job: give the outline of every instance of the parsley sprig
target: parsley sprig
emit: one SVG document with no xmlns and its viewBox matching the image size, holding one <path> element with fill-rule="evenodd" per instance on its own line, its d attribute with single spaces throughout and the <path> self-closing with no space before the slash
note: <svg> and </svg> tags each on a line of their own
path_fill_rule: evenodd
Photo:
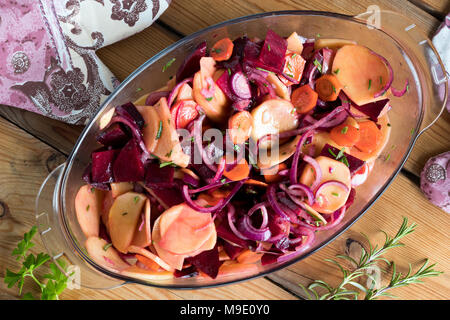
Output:
<svg viewBox="0 0 450 320">
<path fill-rule="evenodd" d="M 391 262 L 382 256 L 390 249 L 403 246 L 400 240 L 404 237 L 414 232 L 416 227 L 415 223 L 408 225 L 408 219 L 404 216 L 402 224 L 394 237 L 391 237 L 384 232 L 385 236 L 385 243 L 380 247 L 377 245 L 373 246 L 366 235 L 362 234 L 368 241 L 368 250 L 361 248 L 361 254 L 358 260 L 348 255 L 338 255 L 335 257 L 348 261 L 354 266 L 352 270 L 345 268 L 335 259 L 326 259 L 326 261 L 334 264 L 340 269 L 343 277 L 341 283 L 335 287 L 321 280 L 315 280 L 306 287 L 300 284 L 309 299 L 328 300 L 342 300 L 359 299 L 362 293 L 364 300 L 373 300 L 382 296 L 395 297 L 387 291 L 400 287 L 416 283 L 422 283 L 421 279 L 427 277 L 439 276 L 442 272 L 433 269 L 436 264 L 428 265 L 428 258 L 424 263 L 414 274 L 410 263 L 408 273 L 405 275 L 397 271 L 395 262 Z M 375 288 L 376 280 L 366 272 L 374 267 L 377 263 L 383 261 L 392 267 L 392 274 L 391 279 L 387 285 Z M 367 286 L 364 286 L 356 280 L 366 276 L 369 280 Z M 317 291 L 317 287 L 325 291 L 321 296 Z"/>
<path fill-rule="evenodd" d="M 19 294 L 21 296 L 26 277 L 32 278 L 39 287 L 41 292 L 40 300 L 57 300 L 59 296 L 67 286 L 68 278 L 58 267 L 54 262 L 49 263 L 50 273 L 44 275 L 43 278 L 48 280 L 45 284 L 36 277 L 35 272 L 38 268 L 42 266 L 52 258 L 43 252 L 36 255 L 27 252 L 35 245 L 31 240 L 37 231 L 37 227 L 33 226 L 30 231 L 24 234 L 24 238 L 19 242 L 17 246 L 12 252 L 12 256 L 16 256 L 16 261 L 23 260 L 21 269 L 16 273 L 6 268 L 6 273 L 4 281 L 10 289 L 17 284 L 19 290 Z M 34 300 L 35 298 L 32 293 L 28 292 L 21 297 L 25 300 Z M 66 265 L 61 259 L 57 263 L 66 271 Z"/>
</svg>

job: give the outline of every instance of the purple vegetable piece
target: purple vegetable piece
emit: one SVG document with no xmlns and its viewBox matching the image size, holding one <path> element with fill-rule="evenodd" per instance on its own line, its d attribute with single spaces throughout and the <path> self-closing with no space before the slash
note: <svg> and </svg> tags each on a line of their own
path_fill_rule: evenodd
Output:
<svg viewBox="0 0 450 320">
<path fill-rule="evenodd" d="M 91 156 L 92 162 L 92 168 L 91 173 L 92 181 L 96 183 L 110 183 L 114 181 L 113 174 L 113 162 L 115 157 L 117 153 L 117 150 L 107 150 L 103 151 L 93 152 Z"/>
<path fill-rule="evenodd" d="M 246 100 L 240 100 L 233 103 L 232 108 L 235 110 L 240 111 L 247 110 L 249 107 L 252 101 L 248 99 L 244 99 Z"/>
<path fill-rule="evenodd" d="M 170 207 L 183 203 L 184 201 L 180 188 L 171 186 L 172 187 L 164 187 L 156 185 L 151 185 L 147 187 L 149 187 L 161 201 L 163 201 L 166 205 Z"/>
<path fill-rule="evenodd" d="M 230 228 L 228 224 L 228 220 L 226 218 L 216 227 L 217 235 L 218 237 L 222 238 L 222 239 L 238 246 L 246 248 L 249 246 L 249 242 L 240 238 L 236 236 Z"/>
<path fill-rule="evenodd" d="M 366 104 L 360 106 L 355 104 L 352 104 L 355 108 L 370 117 L 370 119 L 376 122 L 380 115 L 385 113 L 386 109 L 390 107 L 389 101 L 391 100 L 387 99 L 382 99 L 384 100 L 380 100 Z"/>
<path fill-rule="evenodd" d="M 217 85 L 224 93 L 230 100 L 234 101 L 238 100 L 238 99 L 235 94 L 231 91 L 230 82 L 229 83 L 230 76 L 227 70 L 225 70 L 221 76 L 217 79 L 216 83 Z"/>
<path fill-rule="evenodd" d="M 146 169 L 145 180 L 145 184 L 148 185 L 162 183 L 173 183 L 174 173 L 175 172 L 174 167 L 170 166 L 165 166 L 161 168 L 159 164 L 157 163 L 149 163 Z"/>
<path fill-rule="evenodd" d="M 213 171 L 204 164 L 195 164 L 194 161 L 191 161 L 191 166 L 194 171 L 206 182 L 208 182 L 212 180 L 215 176 L 215 172 Z"/>
<path fill-rule="evenodd" d="M 199 44 L 191 54 L 186 57 L 183 63 L 178 70 L 176 74 L 176 81 L 179 82 L 186 78 L 192 77 L 196 72 L 200 70 L 200 59 L 206 55 L 207 44 L 205 40 Z"/>
<path fill-rule="evenodd" d="M 264 253 L 262 257 L 261 258 L 261 265 L 263 266 L 271 264 L 277 262 L 279 255 L 276 254 Z"/>
<path fill-rule="evenodd" d="M 249 83 L 246 77 L 243 73 L 244 72 L 236 72 L 231 75 L 231 76 L 229 80 L 229 85 L 234 95 L 241 99 L 249 99 L 253 96 L 251 96 L 251 91 Z"/>
<path fill-rule="evenodd" d="M 117 122 L 113 124 L 108 128 L 98 134 L 96 138 L 97 141 L 105 146 L 120 147 L 122 147 L 129 139 L 130 138 Z"/>
<path fill-rule="evenodd" d="M 303 58 L 307 61 L 311 58 L 314 53 L 314 45 L 315 41 L 312 39 L 308 39 L 307 41 L 303 43 L 303 50 L 301 54 L 302 58 Z"/>
<path fill-rule="evenodd" d="M 193 257 L 185 259 L 200 270 L 205 273 L 213 279 L 217 277 L 219 269 L 223 262 L 219 260 L 219 254 L 217 244 L 213 249 L 201 252 L 201 253 Z"/>
<path fill-rule="evenodd" d="M 226 253 L 231 260 L 233 260 L 237 258 L 242 251 L 244 251 L 244 248 L 232 244 L 227 241 L 224 240 L 223 243 L 223 248 Z"/>
<path fill-rule="evenodd" d="M 113 164 L 113 170 L 115 182 L 135 182 L 144 180 L 145 169 L 141 159 L 141 151 L 135 140 L 131 139 L 120 151 L 120 152 Z"/>
<path fill-rule="evenodd" d="M 345 209 L 347 210 L 354 202 L 356 194 L 356 190 L 353 188 L 351 188 L 348 198 L 345 204 Z"/>
<path fill-rule="evenodd" d="M 189 278 L 197 276 L 199 273 L 197 269 L 193 264 L 191 267 L 185 268 L 181 270 L 175 270 L 174 275 L 177 278 Z"/>
<path fill-rule="evenodd" d="M 321 49 L 320 50 L 323 58 L 322 67 L 322 74 L 326 74 L 331 66 L 331 61 L 333 54 L 333 50 L 327 48 L 323 48 Z"/>
<path fill-rule="evenodd" d="M 150 93 L 147 97 L 145 103 L 145 105 L 149 106 L 153 106 L 163 97 L 167 98 L 169 96 L 170 92 L 171 91 L 157 91 Z"/>
<path fill-rule="evenodd" d="M 269 29 L 267 32 L 265 40 L 259 56 L 259 61 L 263 63 L 266 66 L 271 66 L 275 72 L 281 73 L 283 70 L 285 58 L 287 47 L 287 40 L 277 34 L 273 31 Z"/>
<path fill-rule="evenodd" d="M 100 223 L 99 234 L 99 238 L 104 239 L 106 242 L 111 243 L 111 239 L 110 238 L 107 230 L 104 224 L 102 223 Z"/>
<path fill-rule="evenodd" d="M 420 180 L 420 187 L 427 199 L 433 204 L 448 213 L 450 213 L 450 151 L 448 151 L 431 158 L 427 161 L 421 173 Z"/>
<path fill-rule="evenodd" d="M 92 181 L 92 172 L 91 174 L 92 168 L 92 164 L 89 164 L 85 169 L 84 174 L 83 172 L 82 178 L 86 183 L 93 187 L 97 189 L 106 190 L 110 190 L 110 188 L 109 184 L 105 183 L 97 183 Z"/>
<path fill-rule="evenodd" d="M 322 65 L 324 60 L 322 53 L 321 55 L 321 50 L 314 52 L 311 57 L 307 60 L 300 84 L 301 85 L 303 85 L 309 82 L 309 81 L 313 81 L 317 79 L 317 78 L 321 76 L 321 73 L 319 69 L 322 69 Z"/>
<path fill-rule="evenodd" d="M 364 161 L 357 158 L 344 152 L 343 154 L 346 158 L 348 162 L 349 166 L 350 174 L 352 175 L 356 172 L 363 166 L 365 162 Z M 321 156 L 325 156 L 330 158 L 335 159 L 335 154 L 336 156 L 339 154 L 340 150 L 328 144 L 326 144 L 323 148 L 320 154 Z M 341 159 L 337 159 L 338 161 Z"/>
<path fill-rule="evenodd" d="M 117 106 L 115 111 L 117 115 L 119 115 L 134 121 L 140 130 L 141 129 L 142 129 L 145 124 L 145 121 L 142 116 L 134 105 L 133 103 L 129 102 L 118 107 Z"/>
</svg>

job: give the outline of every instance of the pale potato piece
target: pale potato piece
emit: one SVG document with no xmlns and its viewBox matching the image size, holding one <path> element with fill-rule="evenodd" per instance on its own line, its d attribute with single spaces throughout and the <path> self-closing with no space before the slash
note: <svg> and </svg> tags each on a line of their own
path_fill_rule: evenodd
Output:
<svg viewBox="0 0 450 320">
<path fill-rule="evenodd" d="M 297 128 L 298 122 L 297 114 L 294 107 L 291 102 L 283 99 L 268 99 L 252 110 L 251 114 L 253 118 L 253 128 L 251 136 L 255 142 L 261 138 L 269 134 L 276 134 Z M 272 143 L 267 140 L 259 144 L 259 148 L 266 148 L 270 147 Z"/>
<path fill-rule="evenodd" d="M 79 189 L 75 198 L 75 209 L 78 222 L 83 232 L 86 237 L 97 236 L 99 235 L 100 220 L 102 204 L 104 195 L 102 191 L 94 188 L 88 185 L 84 185 Z"/>
<path fill-rule="evenodd" d="M 146 198 L 143 212 L 141 216 L 143 215 L 144 221 L 141 230 L 139 230 L 139 226 L 140 228 L 143 220 L 139 220 L 135 230 L 134 237 L 131 243 L 131 245 L 144 248 L 151 244 L 151 204 L 149 199 Z"/>
<path fill-rule="evenodd" d="M 294 52 L 298 54 L 301 54 L 303 50 L 303 44 L 300 38 L 296 32 L 293 32 L 287 39 L 287 50 Z"/>
<path fill-rule="evenodd" d="M 297 145 L 302 135 L 298 135 L 292 140 L 280 146 L 278 152 L 278 156 L 272 156 L 273 149 L 268 150 L 267 155 L 267 159 L 260 155 L 258 158 L 257 166 L 261 169 L 267 169 L 275 166 L 285 161 L 289 158 L 295 153 Z"/>
<path fill-rule="evenodd" d="M 110 245 L 103 239 L 94 236 L 88 238 L 85 243 L 86 250 L 90 256 L 96 263 L 109 270 L 115 272 L 120 272 L 130 267 L 130 265 L 120 258 L 119 254 L 114 247 Z"/>
<path fill-rule="evenodd" d="M 137 105 L 136 107 L 139 112 L 143 118 L 145 122 L 144 128 L 142 129 L 143 139 L 145 145 L 147 149 L 150 153 L 153 153 L 159 141 L 157 137 L 160 121 L 161 120 L 159 116 L 156 108 L 152 106 L 145 106 Z"/>
<path fill-rule="evenodd" d="M 120 195 L 132 190 L 134 186 L 133 185 L 132 183 L 128 182 L 117 182 L 113 183 L 110 183 L 111 189 L 112 197 L 116 198 L 117 197 Z"/>
<path fill-rule="evenodd" d="M 276 74 L 269 72 L 266 78 L 266 79 L 274 88 L 277 95 L 281 98 L 289 101 L 291 100 L 289 88 L 282 82 L 281 81 Z"/>
<path fill-rule="evenodd" d="M 150 280 L 151 281 L 156 281 L 169 280 L 173 278 L 174 278 L 173 272 L 165 271 L 155 271 L 143 269 L 134 265 L 132 266 L 127 267 L 129 268 L 123 270 L 120 272 L 122 275 L 143 280 L 146 281 Z"/>
<path fill-rule="evenodd" d="M 141 215 L 141 212 L 147 198 L 142 194 L 134 192 L 128 192 L 117 197 L 110 209 L 108 220 L 110 237 L 115 248 L 122 253 L 127 253 L 127 250 L 133 239 L 137 224 Z"/>
<path fill-rule="evenodd" d="M 314 43 L 314 48 L 315 50 L 319 50 L 323 48 L 328 48 L 333 50 L 337 50 L 345 45 L 354 45 L 358 44 L 355 41 L 343 39 L 336 39 L 318 38 Z"/>
</svg>

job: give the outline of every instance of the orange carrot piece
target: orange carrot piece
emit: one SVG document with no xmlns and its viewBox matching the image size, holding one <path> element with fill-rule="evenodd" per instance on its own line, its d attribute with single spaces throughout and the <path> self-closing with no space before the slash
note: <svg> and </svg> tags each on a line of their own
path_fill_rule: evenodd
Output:
<svg viewBox="0 0 450 320">
<path fill-rule="evenodd" d="M 229 179 L 233 181 L 239 181 L 244 179 L 247 178 L 250 172 L 250 167 L 247 161 L 246 161 L 244 157 L 242 160 L 229 171 L 224 171 L 223 175 Z"/>
<path fill-rule="evenodd" d="M 262 181 L 257 180 L 253 179 L 249 179 L 245 181 L 244 184 L 253 185 L 255 186 L 266 187 L 268 186 L 268 184 Z"/>
<path fill-rule="evenodd" d="M 228 123 L 228 132 L 230 136 L 231 140 L 234 144 L 242 144 L 246 142 L 249 138 L 252 131 L 253 125 L 253 119 L 251 114 L 247 111 L 240 111 L 231 116 Z"/>
<path fill-rule="evenodd" d="M 274 183 L 279 181 L 283 178 L 278 174 L 279 171 L 287 169 L 287 165 L 285 163 L 281 163 L 276 166 L 276 167 L 263 170 L 264 177 L 267 183 Z"/>
<path fill-rule="evenodd" d="M 231 56 L 233 51 L 234 45 L 230 38 L 227 37 L 216 42 L 212 48 L 210 54 L 212 58 L 217 61 L 221 61 L 228 60 Z"/>
<path fill-rule="evenodd" d="M 333 128 L 330 132 L 330 136 L 332 140 L 338 144 L 338 145 L 347 147 L 351 147 L 357 143 L 360 138 L 360 132 L 356 127 L 346 124 L 342 124 Z"/>
<path fill-rule="evenodd" d="M 247 249 L 248 250 L 244 250 L 237 258 L 237 260 L 239 263 L 246 264 L 250 264 L 258 262 L 261 259 L 262 255 L 261 253 L 257 253 Z"/>
<path fill-rule="evenodd" d="M 360 138 L 355 145 L 356 148 L 363 152 L 369 153 L 375 151 L 381 141 L 382 135 L 381 131 L 373 121 L 367 120 L 369 121 L 360 122 L 359 125 Z"/>
<path fill-rule="evenodd" d="M 148 268 L 151 270 L 156 271 L 158 271 L 160 267 L 156 262 L 144 256 L 137 254 L 135 256 L 137 260 L 143 264 Z"/>
<path fill-rule="evenodd" d="M 313 90 L 308 84 L 306 84 L 294 90 L 291 96 L 291 101 L 296 109 L 297 113 L 306 113 L 313 109 L 317 105 L 318 93 Z"/>
<path fill-rule="evenodd" d="M 336 76 L 329 74 L 325 74 L 316 80 L 315 86 L 315 90 L 318 94 L 319 98 L 324 101 L 334 101 L 337 99 L 341 89 L 343 88 Z"/>
<path fill-rule="evenodd" d="M 302 56 L 294 52 L 290 53 L 288 53 L 285 58 L 285 63 L 283 73 L 286 74 L 297 81 L 300 81 L 301 78 L 303 73 L 306 62 L 302 57 Z M 280 77 L 280 79 L 286 86 L 290 86 L 295 84 L 284 77 Z"/>
</svg>

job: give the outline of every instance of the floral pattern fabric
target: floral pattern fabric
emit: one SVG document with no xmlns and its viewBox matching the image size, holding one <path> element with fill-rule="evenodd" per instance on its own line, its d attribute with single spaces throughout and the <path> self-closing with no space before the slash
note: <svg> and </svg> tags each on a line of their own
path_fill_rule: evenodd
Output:
<svg viewBox="0 0 450 320">
<path fill-rule="evenodd" d="M 0 2 L 0 105 L 7 105 L 17 107 L 42 114 L 71 124 L 85 124 L 96 111 L 104 100 L 118 84 L 117 79 L 99 59 L 95 52 L 100 48 L 137 33 L 152 24 L 169 6 L 171 0 L 22 0 Z"/>
</svg>

